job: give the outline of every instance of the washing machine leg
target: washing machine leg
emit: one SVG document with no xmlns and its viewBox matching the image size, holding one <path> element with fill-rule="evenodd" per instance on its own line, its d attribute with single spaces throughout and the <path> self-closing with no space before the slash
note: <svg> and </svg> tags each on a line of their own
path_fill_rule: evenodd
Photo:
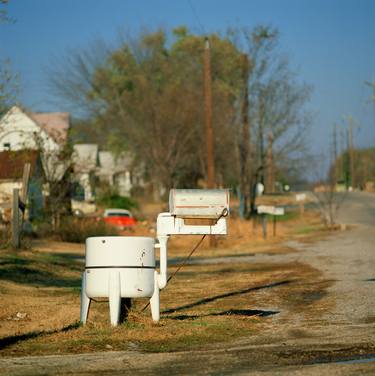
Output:
<svg viewBox="0 0 375 376">
<path fill-rule="evenodd" d="M 160 318 L 160 292 L 158 284 L 158 275 L 157 271 L 155 271 L 154 278 L 154 292 L 150 300 L 150 304 L 151 308 L 152 318 L 154 322 L 158 322 Z"/>
<path fill-rule="evenodd" d="M 110 319 L 112 326 L 117 326 L 119 322 L 120 314 L 121 300 L 120 273 L 116 271 L 111 271 L 109 274 L 109 299 Z"/>
<path fill-rule="evenodd" d="M 80 316 L 80 320 L 82 324 L 86 324 L 89 309 L 91 301 L 91 300 L 86 294 L 86 272 L 83 272 L 82 276 L 81 295 L 81 305 Z"/>
</svg>

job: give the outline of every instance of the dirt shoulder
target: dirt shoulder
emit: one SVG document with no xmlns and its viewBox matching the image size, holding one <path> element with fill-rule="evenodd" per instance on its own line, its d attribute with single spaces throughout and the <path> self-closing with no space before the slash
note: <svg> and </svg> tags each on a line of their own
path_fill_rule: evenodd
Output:
<svg viewBox="0 0 375 376">
<path fill-rule="evenodd" d="M 162 319 L 159 325 L 151 324 L 148 312 L 142 315 L 138 313 L 143 303 L 136 304 L 127 324 L 114 329 L 108 327 L 108 309 L 105 304 L 97 303 L 90 318 L 91 323 L 85 327 L 70 326 L 23 336 L 17 334 L 3 338 L 0 364 L 10 374 L 53 374 L 62 369 L 67 373 L 153 374 L 158 373 L 185 374 L 245 374 L 252 373 L 273 374 L 277 371 L 284 374 L 331 374 L 335 372 L 342 374 L 374 374 L 374 360 L 365 363 L 339 364 L 338 360 L 370 358 L 375 355 L 374 306 L 374 236 L 371 226 L 353 221 L 356 227 L 349 231 L 337 232 L 315 242 L 298 241 L 299 237 L 282 245 L 283 252 L 254 252 L 244 260 L 243 250 L 238 247 L 232 256 L 227 249 L 221 253 L 221 262 L 197 263 L 187 266 L 162 295 Z M 20 357 L 24 354 L 40 355 L 88 351 L 92 354 L 44 357 Z M 78 293 L 72 307 L 78 304 Z M 231 262 L 222 262 L 229 257 Z"/>
</svg>

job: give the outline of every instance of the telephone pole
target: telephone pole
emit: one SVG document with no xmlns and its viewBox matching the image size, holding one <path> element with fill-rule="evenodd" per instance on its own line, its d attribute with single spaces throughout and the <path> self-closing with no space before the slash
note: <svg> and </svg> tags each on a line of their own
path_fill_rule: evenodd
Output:
<svg viewBox="0 0 375 376">
<path fill-rule="evenodd" d="M 340 179 L 345 181 L 346 183 L 346 169 L 345 150 L 345 130 L 341 127 L 339 128 L 340 144 L 340 153 L 339 151 L 340 157 Z"/>
<path fill-rule="evenodd" d="M 215 177 L 214 154 L 214 139 L 213 135 L 212 114 L 212 91 L 211 68 L 211 60 L 210 45 L 208 37 L 205 38 L 204 63 L 204 88 L 205 106 L 206 128 L 207 161 L 207 188 L 211 189 L 215 187 Z"/>
<path fill-rule="evenodd" d="M 239 142 L 240 156 L 240 169 L 241 173 L 240 182 L 241 199 L 240 208 L 240 214 L 241 218 L 245 217 L 248 213 L 248 201 L 249 195 L 248 191 L 250 183 L 249 180 L 249 151 L 250 141 L 249 110 L 248 85 L 250 68 L 248 56 L 245 54 L 242 55 L 242 74 L 243 96 L 241 112 L 242 122 L 242 137 Z"/>
<path fill-rule="evenodd" d="M 349 140 L 348 142 L 349 146 L 350 169 L 351 185 L 354 190 L 355 185 L 354 168 L 354 158 L 353 139 L 353 121 L 352 117 L 349 117 L 349 128 L 348 132 Z"/>
<path fill-rule="evenodd" d="M 333 125 L 333 157 L 332 155 L 333 161 L 333 181 L 336 186 L 337 180 L 337 162 L 338 157 L 337 146 L 337 126 L 335 122 Z"/>
<path fill-rule="evenodd" d="M 265 166 L 264 142 L 264 122 L 265 112 L 264 93 L 265 93 L 264 89 L 261 89 L 260 93 L 259 104 L 259 137 L 259 155 L 260 177 L 260 183 L 265 184 L 264 174 Z"/>
<path fill-rule="evenodd" d="M 213 135 L 212 114 L 212 90 L 211 67 L 211 60 L 210 45 L 208 37 L 205 38 L 204 63 L 204 90 L 205 104 L 206 126 L 206 134 L 207 156 L 207 188 L 211 189 L 215 188 L 215 176 L 214 153 L 214 139 Z M 217 243 L 214 236 L 210 236 L 209 239 L 210 247 L 216 247 Z"/>
<path fill-rule="evenodd" d="M 266 184 L 266 192 L 269 193 L 273 193 L 274 191 L 274 185 L 275 177 L 274 179 L 275 172 L 274 168 L 273 151 L 273 133 L 272 129 L 269 130 L 268 139 L 267 155 L 266 162 L 266 173 L 267 171 L 266 177 L 267 175 Z"/>
</svg>

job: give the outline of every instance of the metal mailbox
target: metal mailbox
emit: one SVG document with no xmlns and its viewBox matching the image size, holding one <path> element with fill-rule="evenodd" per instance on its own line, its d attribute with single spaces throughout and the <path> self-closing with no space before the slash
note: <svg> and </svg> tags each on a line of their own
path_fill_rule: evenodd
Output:
<svg viewBox="0 0 375 376">
<path fill-rule="evenodd" d="M 225 209 L 229 211 L 229 189 L 216 189 L 212 190 L 202 189 L 171 189 L 169 197 L 169 211 L 171 215 L 184 218 L 199 218 L 216 219 L 220 217 Z"/>
</svg>

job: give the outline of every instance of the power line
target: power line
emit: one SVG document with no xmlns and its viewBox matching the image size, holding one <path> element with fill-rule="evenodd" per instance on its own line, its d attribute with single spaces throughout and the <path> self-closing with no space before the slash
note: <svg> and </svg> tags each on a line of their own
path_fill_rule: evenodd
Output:
<svg viewBox="0 0 375 376">
<path fill-rule="evenodd" d="M 206 31 L 203 25 L 200 21 L 200 19 L 196 11 L 194 6 L 193 5 L 191 0 L 188 0 L 190 7 L 198 25 L 202 33 L 202 34 L 207 35 Z"/>
</svg>

